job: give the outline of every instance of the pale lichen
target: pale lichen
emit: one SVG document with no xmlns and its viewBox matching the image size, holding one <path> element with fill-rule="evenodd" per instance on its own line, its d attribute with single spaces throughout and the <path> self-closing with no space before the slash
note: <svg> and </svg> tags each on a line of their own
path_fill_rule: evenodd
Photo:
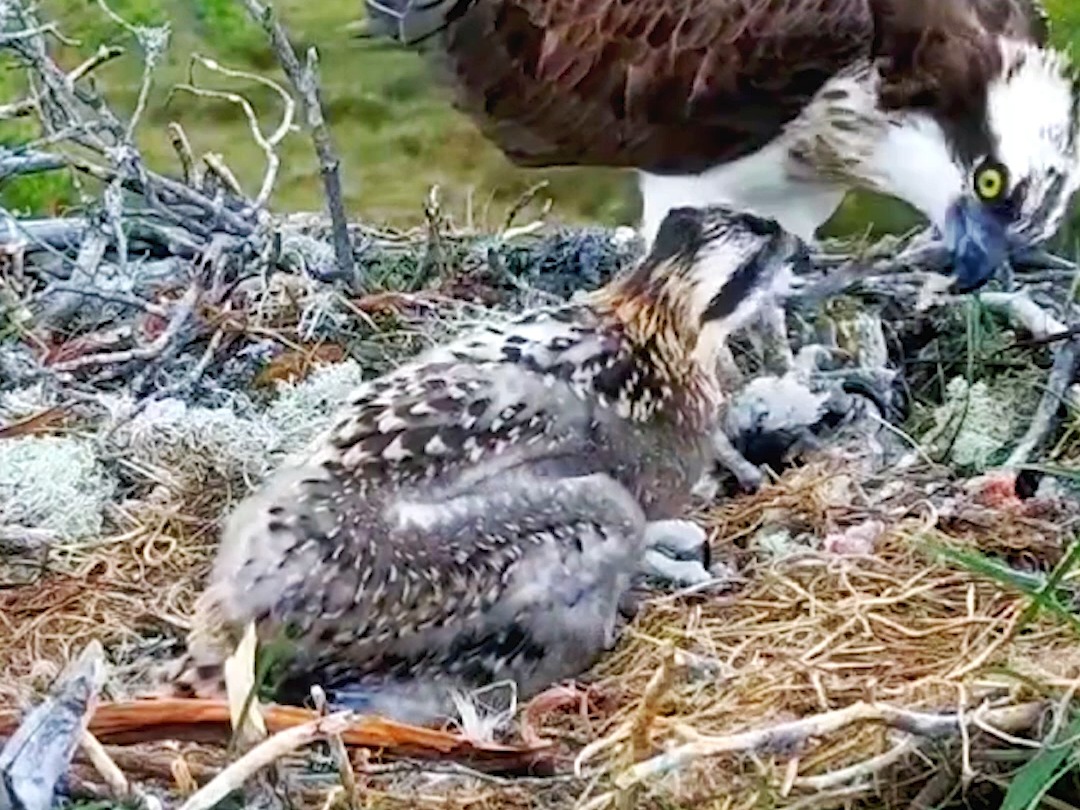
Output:
<svg viewBox="0 0 1080 810">
<path fill-rule="evenodd" d="M 27 436 L 0 440 L 0 522 L 28 528 L 48 531 L 65 540 L 75 540 L 100 534 L 104 527 L 106 510 L 117 488 L 117 481 L 108 473 L 90 441 L 72 437 Z"/>
<path fill-rule="evenodd" d="M 255 410 L 249 401 L 237 399 L 233 406 L 209 407 L 191 405 L 175 397 L 153 402 L 131 420 L 119 422 L 111 436 L 112 451 L 134 479 L 166 485 L 180 499 L 198 494 L 205 503 L 224 508 L 254 487 L 290 454 L 300 451 L 326 425 L 363 378 L 362 368 L 353 360 L 319 367 L 302 382 L 279 384 L 277 394 L 264 410 Z"/>
<path fill-rule="evenodd" d="M 261 420 L 242 417 L 230 409 L 191 406 L 179 399 L 167 398 L 150 404 L 133 419 L 117 427 L 112 436 L 113 448 L 122 456 L 127 467 L 179 490 L 189 492 L 224 491 L 237 484 L 258 482 L 272 467 L 271 455 L 277 443 L 277 434 Z"/>
<path fill-rule="evenodd" d="M 932 425 L 921 441 L 931 454 L 960 468 L 974 472 L 984 471 L 995 463 L 1026 426 L 1033 403 L 1032 381 L 1020 377 L 1002 376 L 991 381 L 980 380 L 972 384 L 959 375 L 947 383 L 945 402 L 934 411 Z"/>
<path fill-rule="evenodd" d="M 351 392 L 364 381 L 364 371 L 358 363 L 351 359 L 342 362 L 321 366 L 299 383 L 280 383 L 277 395 L 265 412 L 265 421 L 277 435 L 276 449 L 286 453 L 295 452 L 308 443 L 330 420 L 335 412 L 344 405 Z"/>
</svg>

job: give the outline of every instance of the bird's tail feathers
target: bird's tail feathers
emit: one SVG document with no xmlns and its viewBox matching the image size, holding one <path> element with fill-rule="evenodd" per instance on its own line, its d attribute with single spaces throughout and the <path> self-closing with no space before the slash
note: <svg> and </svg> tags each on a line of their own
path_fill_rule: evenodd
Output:
<svg viewBox="0 0 1080 810">
<path fill-rule="evenodd" d="M 196 602 L 192 625 L 186 641 L 187 651 L 169 664 L 167 677 L 168 689 L 173 696 L 200 698 L 221 698 L 226 695 L 225 662 L 234 651 L 239 640 L 231 626 L 226 620 L 223 606 L 216 596 L 215 590 L 211 588 L 203 593 Z"/>
</svg>

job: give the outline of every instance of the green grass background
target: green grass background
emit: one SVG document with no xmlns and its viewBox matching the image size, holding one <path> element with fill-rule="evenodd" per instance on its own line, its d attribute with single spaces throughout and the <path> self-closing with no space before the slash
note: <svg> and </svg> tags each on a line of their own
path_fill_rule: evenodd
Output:
<svg viewBox="0 0 1080 810">
<path fill-rule="evenodd" d="M 320 52 L 327 114 L 343 161 L 343 178 L 349 214 L 375 223 L 413 225 L 421 218 L 422 202 L 430 186 L 439 184 L 446 209 L 461 223 L 470 197 L 477 222 L 496 224 L 509 204 L 534 183 L 546 179 L 557 217 L 567 221 L 633 222 L 639 207 L 635 188 L 626 172 L 581 169 L 525 170 L 515 168 L 449 105 L 446 93 L 432 83 L 418 56 L 355 38 L 346 27 L 362 15 L 360 0 L 279 0 L 275 5 L 301 53 L 313 44 Z M 165 128 L 173 119 L 184 126 L 197 152 L 220 152 L 250 192 L 256 191 L 264 165 L 239 108 L 227 102 L 169 93 L 169 88 L 187 79 L 192 52 L 214 57 L 226 65 L 281 78 L 261 30 L 250 21 L 238 0 L 110 0 L 111 7 L 131 22 L 151 24 L 169 21 L 173 32 L 169 51 L 158 73 L 152 101 L 139 133 L 140 144 L 154 169 L 174 173 L 178 168 Z M 94 0 L 42 0 L 42 6 L 80 46 L 61 51 L 62 62 L 71 67 L 104 42 L 130 48 L 129 55 L 102 68 L 95 76 L 113 104 L 126 115 L 134 106 L 141 68 L 132 37 L 107 19 Z M 305 132 L 291 133 L 282 148 L 283 165 L 272 204 L 277 210 L 311 210 L 322 206 L 321 187 L 312 148 Z M 26 212 L 59 211 L 74 199 L 68 179 L 62 173 L 6 182 L 0 189 L 0 204 Z M 852 196 L 834 219 L 834 231 L 862 230 L 870 220 L 887 230 L 909 225 L 911 221 L 903 207 L 862 196 Z M 226 81 L 201 73 L 206 86 L 243 90 L 263 117 L 265 132 L 274 128 L 281 104 L 272 93 L 256 85 Z M 1058 44 L 1080 43 L 1080 1 L 1048 0 Z M 0 102 L 14 98 L 23 79 L 10 63 L 0 64 Z M 17 143 L 34 134 L 32 124 L 3 123 L 0 143 Z"/>
</svg>

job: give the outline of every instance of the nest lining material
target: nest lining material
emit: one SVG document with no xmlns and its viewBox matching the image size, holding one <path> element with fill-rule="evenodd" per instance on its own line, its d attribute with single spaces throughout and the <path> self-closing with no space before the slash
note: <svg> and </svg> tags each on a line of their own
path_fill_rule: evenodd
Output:
<svg viewBox="0 0 1080 810">
<path fill-rule="evenodd" d="M 658 595 L 648 602 L 617 648 L 582 679 L 584 691 L 546 693 L 524 707 L 518 729 L 554 742 L 564 765 L 579 759 L 580 775 L 541 781 L 492 781 L 454 771 L 437 775 L 398 763 L 368 765 L 363 789 L 368 808 L 445 806 L 444 790 L 461 806 L 489 808 L 600 806 L 611 798 L 631 807 L 852 806 L 906 806 L 948 763 L 989 771 L 1002 735 L 977 729 L 940 748 L 901 738 L 880 723 L 864 723 L 781 749 L 755 747 L 681 764 L 668 773 L 648 771 L 664 751 L 838 711 L 868 700 L 903 708 L 964 714 L 980 707 L 1023 707 L 1036 698 L 1058 699 L 1076 685 L 1080 653 L 1070 630 L 1040 616 L 1018 633 L 1028 599 L 932 555 L 928 539 L 978 549 L 1044 572 L 1057 563 L 1076 519 L 1069 501 L 980 503 L 978 494 L 950 485 L 945 470 L 908 470 L 889 481 L 878 480 L 855 460 L 824 462 L 793 471 L 755 496 L 734 499 L 697 515 L 712 535 L 715 557 L 735 563 L 740 576 L 723 595 Z M 92 638 L 105 642 L 113 665 L 109 696 L 133 696 L 150 688 L 156 663 L 176 650 L 214 550 L 220 516 L 262 475 L 317 431 L 356 381 L 468 323 L 472 309 L 446 304 L 445 292 L 371 294 L 341 313 L 340 298 L 319 307 L 275 311 L 266 328 L 311 326 L 306 339 L 343 345 L 359 360 L 322 365 L 300 383 L 276 384 L 269 398 L 237 393 L 232 383 L 194 401 L 180 396 L 156 402 L 111 434 L 113 459 L 99 459 L 100 447 L 76 434 L 0 440 L 0 452 L 48 442 L 83 460 L 64 473 L 106 465 L 107 485 L 83 474 L 101 503 L 77 512 L 97 522 L 51 544 L 46 565 L 0 559 L 0 649 L 0 706 L 26 706 Z M 176 790 L 177 767 L 204 783 L 235 755 L 223 747 L 150 744 L 109 749 L 130 777 Z M 286 762 L 304 806 L 323 807 L 334 784 L 333 774 L 313 775 L 319 751 Z M 941 412 L 949 435 L 980 437 L 979 417 L 995 411 L 969 405 L 974 393 L 958 383 Z M 18 418 L 55 404 L 39 391 L 6 392 L 6 410 Z M 1015 419 L 989 442 L 974 441 L 971 459 L 978 468 L 1023 427 Z M 71 509 L 76 493 L 57 492 L 54 466 L 35 480 Z M 363 336 L 333 330 L 356 320 L 366 324 Z M 1045 726 L 1015 733 L 1039 739 Z M 235 357 L 246 380 L 252 363 Z M 626 785 L 636 766 L 647 777 Z M 968 402 L 957 428 L 958 401 Z"/>
<path fill-rule="evenodd" d="M 755 496 L 737 499 L 698 515 L 712 533 L 716 555 L 737 561 L 743 578 L 729 593 L 711 596 L 659 595 L 650 601 L 614 651 L 583 679 L 584 691 L 562 700 L 557 689 L 523 709 L 530 731 L 556 743 L 566 760 L 581 756 L 582 780 L 521 785 L 442 775 L 437 781 L 470 806 L 498 808 L 523 806 L 566 807 L 590 795 L 600 802 L 634 763 L 700 736 L 729 735 L 833 711 L 867 700 L 927 711 L 973 711 L 982 705 L 1013 706 L 1076 687 L 1080 649 L 1069 629 L 1039 617 L 1020 635 L 1016 626 L 1029 601 L 933 556 L 924 541 L 935 538 L 1047 569 L 1057 563 L 1073 516 L 1064 502 L 985 504 L 959 488 L 926 500 L 924 483 L 915 478 L 881 498 L 863 491 L 866 482 L 836 463 L 823 463 L 793 471 Z M 52 573 L 40 582 L 0 592 L 0 666 L 6 674 L 4 703 L 23 702 L 93 637 L 106 641 L 114 660 L 127 661 L 138 679 L 112 685 L 115 692 L 135 690 L 155 652 L 148 628 L 181 628 L 213 549 L 213 534 L 186 536 L 183 520 L 162 522 L 93 544 L 61 546 Z M 885 778 L 819 788 L 833 772 L 885 756 L 903 742 L 879 724 L 866 724 L 785 750 L 757 750 L 704 759 L 636 785 L 632 807 L 749 806 L 768 797 L 779 806 L 797 806 L 812 795 L 816 806 L 841 806 L 856 798 L 902 803 L 936 770 L 931 751 L 909 751 L 880 775 L 906 773 L 903 780 Z M 380 766 L 366 779 L 372 807 L 424 806 L 434 777 L 397 766 Z M 874 518 L 882 528 L 868 553 L 842 554 L 804 544 L 778 555 L 755 541 L 779 530 L 803 539 L 835 537 Z M 969 734 L 963 755 L 978 765 L 984 752 L 1002 744 L 991 732 Z M 183 757 L 221 764 L 228 755 L 224 751 L 185 746 Z M 149 745 L 143 762 L 161 764 L 175 747 Z M 199 772 L 203 782 L 216 772 L 209 764 Z M 132 779 L 152 776 L 133 764 Z M 312 763 L 298 758 L 294 768 L 304 772 Z M 644 736 L 633 731 L 645 714 Z"/>
</svg>

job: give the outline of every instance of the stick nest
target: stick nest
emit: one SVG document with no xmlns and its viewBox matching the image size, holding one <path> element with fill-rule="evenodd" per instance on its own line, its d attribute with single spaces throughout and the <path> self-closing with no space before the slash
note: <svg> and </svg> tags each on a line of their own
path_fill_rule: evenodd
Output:
<svg viewBox="0 0 1080 810">
<path fill-rule="evenodd" d="M 84 215 L 34 221 L 0 210 L 0 708 L 26 710 L 90 641 L 100 640 L 111 664 L 106 696 L 119 700 L 151 689 L 157 665 L 179 651 L 224 513 L 321 426 L 351 387 L 471 324 L 599 285 L 639 255 L 625 232 L 515 224 L 536 196 L 527 194 L 498 228 L 456 227 L 434 193 L 423 205 L 424 225 L 411 233 L 346 222 L 332 140 L 321 112 L 316 54 L 298 57 L 272 11 L 254 0 L 243 3 L 266 31 L 292 89 L 196 56 L 200 79 L 182 91 L 240 105 L 268 162 L 259 189 L 245 191 L 219 155 L 196 156 L 183 128 L 171 123 L 179 169 L 171 175 L 147 167 L 134 141 L 169 30 L 133 26 L 108 13 L 136 41 L 147 65 L 137 109 L 123 122 L 86 78 L 119 53 L 105 49 L 81 64 L 61 65 L 54 56 L 57 27 L 17 0 L 4 18 L 0 46 L 28 72 L 27 97 L 0 107 L 1 116 L 35 116 L 41 132 L 26 144 L 0 147 L 0 177 L 61 170 L 78 179 Z M 852 297 L 803 321 L 804 333 L 830 329 L 859 356 L 859 334 L 870 321 L 915 399 L 917 433 L 934 438 L 914 453 L 918 463 L 874 469 L 855 453 L 830 452 L 786 473 L 753 496 L 723 499 L 695 515 L 711 533 L 714 554 L 737 572 L 723 593 L 652 594 L 616 648 L 575 686 L 556 686 L 517 711 L 509 739 L 541 750 L 555 776 L 497 779 L 447 763 L 383 762 L 378 751 L 352 750 L 355 795 L 342 797 L 330 745 L 279 759 L 276 770 L 297 806 L 382 808 L 749 807 L 927 807 L 990 794 L 1065 721 L 1080 666 L 1074 626 L 1031 608 L 1031 595 L 959 563 L 956 551 L 979 551 L 1038 589 L 1067 555 L 1078 503 L 1059 487 L 1020 501 L 1012 473 L 964 483 L 953 476 L 1044 455 L 1066 401 L 1066 429 L 1048 455 L 1064 462 L 1077 455 L 1075 373 L 1080 352 L 1072 268 L 1025 277 L 1021 292 L 989 293 L 963 317 L 917 309 L 923 274 L 860 244 L 863 271 L 833 286 Z M 168 742 L 106 747 L 119 771 L 174 803 L 238 758 L 227 745 Z M 328 216 L 270 214 L 266 206 L 280 167 L 276 149 L 299 120 L 309 129 L 326 183 Z M 262 84 L 282 99 L 281 121 L 267 136 L 246 98 L 211 86 L 223 78 Z M 78 796 L 114 795 L 100 784 L 102 752 L 84 744 L 69 783 Z M 1030 334 L 1035 342 L 1019 352 L 1016 334 Z"/>
<path fill-rule="evenodd" d="M 553 742 L 551 758 L 562 776 L 516 782 L 419 764 L 367 762 L 359 769 L 369 807 L 438 806 L 434 794 L 446 789 L 461 805 L 493 808 L 595 806 L 751 807 L 767 800 L 779 806 L 841 807 L 857 800 L 906 807 L 923 792 L 937 790 L 943 800 L 977 772 L 974 789 L 992 790 L 1002 774 L 1001 751 L 1016 749 L 1015 737 L 1038 742 L 1057 718 L 1056 702 L 1077 687 L 1080 652 L 1071 628 L 1043 617 L 1020 625 L 1031 600 L 950 562 L 934 546 L 976 549 L 1030 571 L 1048 571 L 1060 562 L 1077 510 L 1068 500 L 997 500 L 992 491 L 945 483 L 929 488 L 916 475 L 899 487 L 863 479 L 845 463 L 830 459 L 792 471 L 754 496 L 735 499 L 697 515 L 712 532 L 714 553 L 737 564 L 739 577 L 723 595 L 654 595 L 614 650 L 574 687 L 554 688 L 520 709 L 512 737 Z M 0 594 L 0 613 L 9 627 L 0 645 L 7 700 L 24 699 L 42 687 L 91 639 L 100 639 L 111 652 L 114 695 L 139 693 L 155 661 L 170 649 L 185 620 L 215 544 L 212 532 L 186 534 L 182 520 L 162 522 L 87 546 L 58 546 L 50 575 Z M 917 741 L 882 723 L 853 723 L 839 732 L 815 734 L 812 729 L 777 740 L 764 731 L 793 720 L 822 718 L 863 701 L 948 716 L 987 717 L 957 734 Z M 207 782 L 231 758 L 226 748 L 173 743 L 109 748 L 130 777 L 174 790 L 178 757 L 197 782 Z M 675 747 L 757 732 L 762 738 L 738 744 L 733 751 L 690 760 L 669 771 L 660 760 Z M 321 781 L 310 771 L 324 753 L 280 765 L 304 776 L 295 786 L 314 807 L 333 789 L 332 773 Z M 1042 707 L 1016 728 L 994 718 L 1034 702 Z M 873 525 L 866 553 L 843 553 L 842 541 Z M 779 532 L 791 539 L 786 546 L 765 541 Z M 625 785 L 634 764 L 646 771 Z"/>
</svg>

